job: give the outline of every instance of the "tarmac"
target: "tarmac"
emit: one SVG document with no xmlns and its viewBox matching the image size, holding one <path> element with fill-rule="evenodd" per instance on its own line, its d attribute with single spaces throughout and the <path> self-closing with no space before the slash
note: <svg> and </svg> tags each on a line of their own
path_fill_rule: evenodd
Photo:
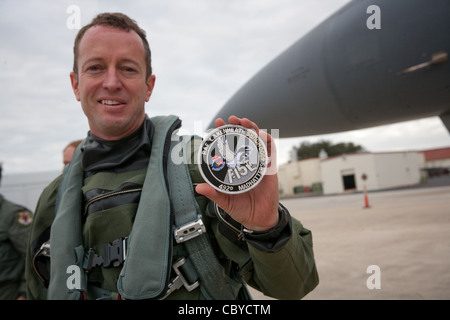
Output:
<svg viewBox="0 0 450 320">
<path fill-rule="evenodd" d="M 373 192 L 368 192 L 368 207 L 362 193 L 356 193 L 328 196 L 306 197 L 280 200 L 290 211 L 291 215 L 301 221 L 306 228 L 312 231 L 314 252 L 320 281 L 319 285 L 303 299 L 308 300 L 445 300 L 450 299 L 450 177 L 445 177 L 417 187 Z M 249 289 L 254 299 L 272 299 L 253 289 Z"/>
</svg>

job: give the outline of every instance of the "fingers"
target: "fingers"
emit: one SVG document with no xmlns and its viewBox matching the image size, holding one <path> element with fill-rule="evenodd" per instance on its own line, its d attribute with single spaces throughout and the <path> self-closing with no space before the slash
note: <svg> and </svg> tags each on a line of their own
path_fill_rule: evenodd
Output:
<svg viewBox="0 0 450 320">
<path fill-rule="evenodd" d="M 225 125 L 226 125 L 226 123 L 223 119 L 219 118 L 218 117 L 215 121 L 215 126 L 218 127 Z"/>
<path fill-rule="evenodd" d="M 273 172 L 277 172 L 276 155 L 276 149 L 274 141 L 270 134 L 263 130 L 260 131 L 258 126 L 250 120 L 246 118 L 240 118 L 236 116 L 232 115 L 228 118 L 229 123 L 235 125 L 240 125 L 247 128 L 254 130 L 264 142 L 266 146 L 269 159 L 268 164 L 269 168 L 268 173 L 273 175 Z M 222 126 L 227 124 L 223 119 L 219 118 L 215 120 L 216 127 Z"/>
<path fill-rule="evenodd" d="M 228 118 L 229 123 L 235 125 L 240 125 L 247 128 L 254 130 L 258 135 L 259 133 L 259 129 L 257 125 L 253 122 L 246 118 L 239 118 L 233 115 Z"/>
<path fill-rule="evenodd" d="M 228 119 L 229 123 L 233 125 L 240 125 L 247 128 L 254 130 L 258 135 L 259 133 L 259 128 L 255 123 L 250 120 L 246 118 L 239 118 L 233 115 L 231 115 Z M 227 124 L 226 123 L 222 118 L 217 118 L 215 121 L 215 127 L 219 127 Z"/>
</svg>

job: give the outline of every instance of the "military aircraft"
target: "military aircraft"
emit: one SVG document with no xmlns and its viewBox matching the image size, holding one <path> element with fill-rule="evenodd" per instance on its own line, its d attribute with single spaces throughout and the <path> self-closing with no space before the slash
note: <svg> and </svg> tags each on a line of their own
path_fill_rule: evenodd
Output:
<svg viewBox="0 0 450 320">
<path fill-rule="evenodd" d="M 278 128 L 280 138 L 324 134 L 359 129 L 438 115 L 450 132 L 450 63 L 447 58 L 450 51 L 450 0 L 353 0 L 339 10 L 279 55 L 238 90 L 221 109 L 214 118 L 221 117 L 225 119 L 231 114 L 252 119 L 262 128 L 271 129 Z"/>
</svg>

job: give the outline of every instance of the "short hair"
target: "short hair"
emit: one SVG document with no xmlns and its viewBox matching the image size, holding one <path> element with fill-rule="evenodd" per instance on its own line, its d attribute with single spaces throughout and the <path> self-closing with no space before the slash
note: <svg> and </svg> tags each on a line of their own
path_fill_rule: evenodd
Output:
<svg viewBox="0 0 450 320">
<path fill-rule="evenodd" d="M 74 56 L 73 72 L 78 74 L 78 65 L 77 67 L 79 45 L 86 31 L 92 27 L 97 26 L 105 26 L 127 31 L 131 30 L 136 32 L 142 40 L 145 52 L 146 68 L 146 80 L 152 74 L 151 59 L 151 53 L 148 41 L 147 40 L 145 31 L 139 27 L 135 20 L 131 19 L 127 15 L 120 13 L 102 13 L 95 16 L 91 22 L 80 29 L 75 39 L 73 50 Z"/>
<path fill-rule="evenodd" d="M 70 142 L 67 146 L 66 144 L 66 146 L 63 150 L 64 152 L 67 148 L 72 147 L 76 148 L 82 141 L 81 139 L 80 139 L 78 140 Z"/>
</svg>

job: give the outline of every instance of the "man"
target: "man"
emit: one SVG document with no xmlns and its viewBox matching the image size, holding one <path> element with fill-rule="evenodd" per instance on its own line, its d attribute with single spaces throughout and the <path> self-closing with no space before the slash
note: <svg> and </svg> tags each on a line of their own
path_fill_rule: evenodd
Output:
<svg viewBox="0 0 450 320">
<path fill-rule="evenodd" d="M 72 159 L 74 152 L 77 147 L 82 141 L 83 140 L 77 140 L 69 143 L 63 150 L 63 163 L 64 167 L 70 163 Z"/>
<path fill-rule="evenodd" d="M 14 299 L 23 300 L 26 296 L 25 271 L 25 256 L 32 218 L 31 212 L 27 209 L 11 202 L 7 200 L 0 194 L 0 300 L 16 300 Z M 2 167 L 0 163 L 0 184 L 2 176 Z"/>
<path fill-rule="evenodd" d="M 74 67 L 70 77 L 74 93 L 88 119 L 90 130 L 86 139 L 76 151 L 73 159 L 62 177 L 58 178 L 43 191 L 36 210 L 27 265 L 28 294 L 31 299 L 123 299 L 236 299 L 249 298 L 244 281 L 270 296 L 285 299 L 300 299 L 317 285 L 318 279 L 312 248 L 312 235 L 278 203 L 278 184 L 276 175 L 266 175 L 258 186 L 244 194 L 230 195 L 221 193 L 202 181 L 196 166 L 189 166 L 189 177 L 182 178 L 183 171 L 172 167 L 169 148 L 172 131 L 181 125 L 176 117 L 147 117 L 143 106 L 150 99 L 156 80 L 151 68 L 151 54 L 145 34 L 134 21 L 122 14 L 105 13 L 97 16 L 91 23 L 80 30 L 75 40 L 74 51 Z M 189 240 L 173 241 L 173 233 L 182 230 L 192 235 L 185 225 L 173 227 L 173 222 L 181 219 L 176 208 L 181 202 L 181 207 L 193 206 L 201 212 L 190 230 L 204 225 L 207 232 Z M 50 271 L 36 272 L 32 262 L 40 259 L 43 250 L 50 257 Z M 249 120 L 231 116 L 229 122 L 259 131 L 257 125 Z M 187 200 L 179 201 L 193 185 L 182 184 L 192 179 L 195 188 Z M 270 150 L 271 136 L 266 135 L 268 150 L 274 158 L 275 150 Z M 47 243 L 41 242 L 50 234 L 50 252 Z M 216 119 L 216 127 L 226 123 L 221 119 Z M 167 183 L 175 173 L 176 184 Z"/>
</svg>

